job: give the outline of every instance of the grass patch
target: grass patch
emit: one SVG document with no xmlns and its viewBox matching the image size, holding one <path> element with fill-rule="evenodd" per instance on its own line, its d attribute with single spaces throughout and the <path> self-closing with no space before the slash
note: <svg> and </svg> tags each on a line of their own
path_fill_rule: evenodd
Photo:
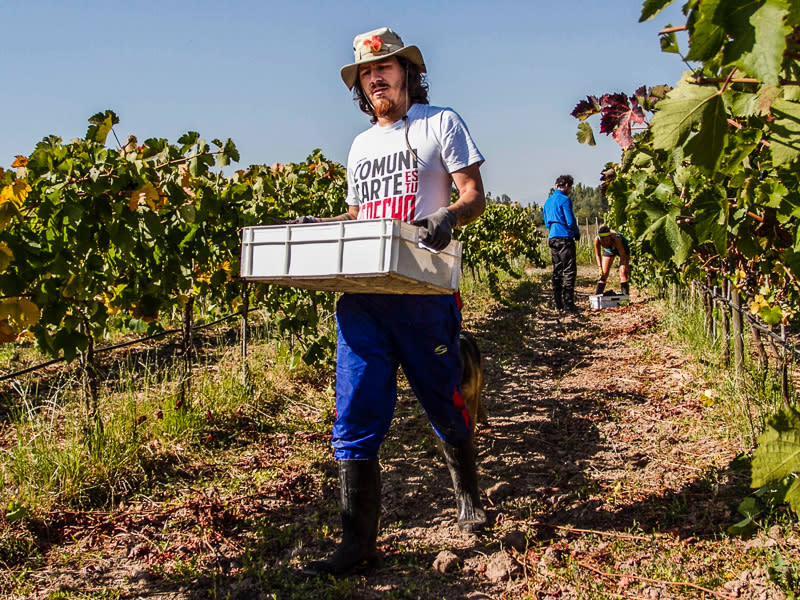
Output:
<svg viewBox="0 0 800 600">
<path fill-rule="evenodd" d="M 664 333 L 683 346 L 698 371 L 699 379 L 708 383 L 706 390 L 697 390 L 698 394 L 704 395 L 704 404 L 713 410 L 714 415 L 724 425 L 724 429 L 745 453 L 754 447 L 767 419 L 783 405 L 780 373 L 768 366 L 759 365 L 753 357 L 752 343 L 748 335 L 744 335 L 745 355 L 743 372 L 737 373 L 731 362 L 732 354 L 728 354 L 727 363 L 723 339 L 720 334 L 710 340 L 706 328 L 706 317 L 701 298 L 683 290 L 679 291 L 673 290 L 662 302 L 663 315 L 662 324 Z"/>
<path fill-rule="evenodd" d="M 177 359 L 164 363 L 149 355 L 123 356 L 107 368 L 111 374 L 101 393 L 98 422 L 88 428 L 82 393 L 75 377 L 48 385 L 45 398 L 40 395 L 41 385 L 33 375 L 15 387 L 17 394 L 6 431 L 7 445 L 0 455 L 0 502 L 22 506 L 32 516 L 45 514 L 56 508 L 107 508 L 157 483 L 179 475 L 186 464 L 205 459 L 208 454 L 248 442 L 265 432 L 293 433 L 300 430 L 328 431 L 335 412 L 330 370 L 313 369 L 295 360 L 284 344 L 265 342 L 251 344 L 249 380 L 243 380 L 240 353 L 226 345 L 204 350 L 205 361 L 194 366 L 189 396 L 183 401 L 180 394 L 182 363 Z"/>
</svg>

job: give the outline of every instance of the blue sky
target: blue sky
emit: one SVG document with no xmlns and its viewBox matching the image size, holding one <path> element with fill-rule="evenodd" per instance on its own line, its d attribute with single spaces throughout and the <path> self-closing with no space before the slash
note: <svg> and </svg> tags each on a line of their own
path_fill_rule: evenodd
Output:
<svg viewBox="0 0 800 600">
<path fill-rule="evenodd" d="M 367 117 L 358 111 L 339 76 L 339 67 L 352 61 L 352 37 L 383 25 L 393 28 L 407 43 L 419 46 L 428 65 L 431 103 L 454 108 L 465 120 L 487 160 L 482 169 L 486 190 L 525 203 L 543 200 L 557 175 L 568 172 L 585 185 L 597 185 L 603 164 L 620 158 L 617 145 L 595 130 L 598 147 L 578 145 L 575 136 L 577 121 L 569 115 L 574 105 L 588 94 L 634 91 L 639 85 L 675 84 L 686 67 L 677 55 L 661 54 L 657 32 L 668 24 L 683 24 L 678 2 L 650 21 L 639 25 L 640 0 L 429 1 L 242 1 L 48 1 L 4 2 L 0 70 L 4 84 L 0 100 L 0 166 L 9 167 L 16 154 L 28 155 L 40 139 L 53 133 L 67 140 L 85 135 L 89 115 L 112 108 L 122 120 L 115 129 L 120 139 L 132 133 L 141 140 L 160 136 L 174 142 L 182 133 L 194 129 L 207 139 L 231 137 L 241 153 L 240 165 L 301 161 L 317 147 L 329 158 L 344 163 L 351 139 L 368 125 Z"/>
</svg>

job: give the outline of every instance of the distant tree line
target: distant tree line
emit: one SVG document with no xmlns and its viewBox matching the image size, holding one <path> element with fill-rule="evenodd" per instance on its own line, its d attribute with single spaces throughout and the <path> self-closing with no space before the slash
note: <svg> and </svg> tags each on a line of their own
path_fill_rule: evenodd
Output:
<svg viewBox="0 0 800 600">
<path fill-rule="evenodd" d="M 608 211 L 609 207 L 608 203 L 601 191 L 599 186 L 595 187 L 585 186 L 580 183 L 576 183 L 570 195 L 572 202 L 574 215 L 579 222 L 584 222 L 588 219 L 592 223 L 596 219 L 603 220 L 602 215 Z"/>
</svg>

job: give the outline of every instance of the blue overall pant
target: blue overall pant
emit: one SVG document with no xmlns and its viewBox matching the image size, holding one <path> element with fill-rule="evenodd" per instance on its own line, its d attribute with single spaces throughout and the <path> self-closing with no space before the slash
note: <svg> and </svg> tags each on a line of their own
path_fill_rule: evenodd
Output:
<svg viewBox="0 0 800 600">
<path fill-rule="evenodd" d="M 397 370 L 400 365 L 438 437 L 453 445 L 465 443 L 471 437 L 472 423 L 460 391 L 461 366 L 458 339 L 461 323 L 461 314 L 455 295 L 419 295 L 345 294 L 340 297 L 337 307 L 338 340 L 336 396 L 336 419 L 333 429 L 332 443 L 336 460 L 377 459 L 380 446 L 389 430 L 397 399 Z"/>
</svg>

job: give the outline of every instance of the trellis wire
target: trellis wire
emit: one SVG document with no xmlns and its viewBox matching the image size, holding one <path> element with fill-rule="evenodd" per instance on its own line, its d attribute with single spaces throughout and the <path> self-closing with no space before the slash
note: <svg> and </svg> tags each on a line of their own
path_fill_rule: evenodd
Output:
<svg viewBox="0 0 800 600">
<path fill-rule="evenodd" d="M 182 332 L 182 327 L 173 329 L 162 331 L 152 335 L 96 349 L 94 354 L 97 354 L 138 344 Z M 62 357 L 48 361 L 8 374 L 0 375 L 0 382 L 43 369 L 47 367 L 64 361 L 65 359 Z M 235 313 L 227 315 L 209 323 L 193 327 L 195 331 L 206 329 L 237 317 L 243 317 L 243 310 Z M 245 357 L 246 355 L 246 344 L 243 340 L 242 350 Z M 258 310 L 258 308 L 250 308 L 247 312 Z"/>
<path fill-rule="evenodd" d="M 785 324 L 781 324 L 779 335 L 771 327 L 747 311 L 742 309 L 739 293 L 727 286 L 731 297 L 719 293 L 716 288 L 696 281 L 692 284 L 702 291 L 709 299 L 709 306 L 704 307 L 708 310 L 717 302 L 730 308 L 734 323 L 735 368 L 740 373 L 743 369 L 743 336 L 741 324 L 742 317 L 747 321 L 760 355 L 760 360 L 767 358 L 759 337 L 762 333 L 768 337 L 779 362 L 781 377 L 781 391 L 783 399 L 785 405 L 790 404 L 788 365 L 790 358 L 786 355 L 791 353 L 792 359 L 800 355 L 795 342 L 788 342 Z M 729 342 L 729 331 L 724 326 L 726 350 Z M 780 353 L 774 346 L 780 346 Z M 714 330 L 716 324 L 714 320 Z"/>
</svg>

